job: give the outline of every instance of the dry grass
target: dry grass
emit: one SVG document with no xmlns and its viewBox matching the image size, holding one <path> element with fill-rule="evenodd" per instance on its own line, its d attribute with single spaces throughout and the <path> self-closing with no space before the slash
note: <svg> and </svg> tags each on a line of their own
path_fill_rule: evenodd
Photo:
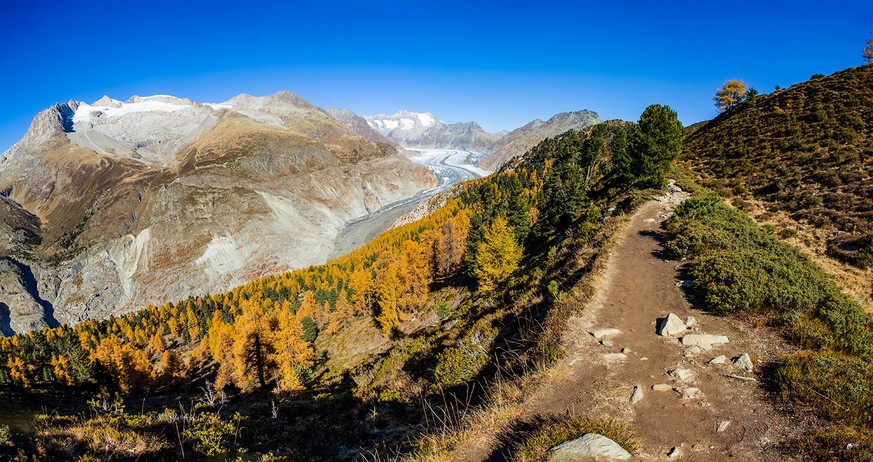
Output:
<svg viewBox="0 0 873 462">
<path fill-rule="evenodd" d="M 74 417 L 56 417 L 42 416 L 38 419 L 39 425 L 36 433 L 37 447 L 42 454 L 66 454 L 72 457 L 77 457 L 84 454 L 97 455 L 104 460 L 119 458 L 138 457 L 161 451 L 170 445 L 160 436 L 136 430 L 120 423 L 118 418 L 109 416 L 81 421 Z"/>
</svg>

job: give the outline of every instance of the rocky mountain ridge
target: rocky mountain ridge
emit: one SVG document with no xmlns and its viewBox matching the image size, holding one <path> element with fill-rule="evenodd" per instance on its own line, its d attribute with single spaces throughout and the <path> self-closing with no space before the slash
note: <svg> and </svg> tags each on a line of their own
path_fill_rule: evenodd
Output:
<svg viewBox="0 0 873 462">
<path fill-rule="evenodd" d="M 57 104 L 37 114 L 25 138 L 0 156 L 0 256 L 5 260 L 0 288 L 0 329 L 7 333 L 121 313 L 148 304 L 226 289 L 262 275 L 323 262 L 333 249 L 334 240 L 346 223 L 437 183 L 425 167 L 414 165 L 387 142 L 373 142 L 336 121 L 325 111 L 286 91 L 267 96 L 240 95 L 222 103 L 206 104 L 164 95 L 131 98 L 124 102 L 105 97 L 91 104 L 73 101 Z"/>
</svg>

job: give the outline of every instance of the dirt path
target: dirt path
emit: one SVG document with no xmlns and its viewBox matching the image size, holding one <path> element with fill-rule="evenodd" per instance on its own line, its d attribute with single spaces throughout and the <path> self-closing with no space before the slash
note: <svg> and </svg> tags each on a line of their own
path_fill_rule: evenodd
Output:
<svg viewBox="0 0 873 462">
<path fill-rule="evenodd" d="M 757 367 L 771 360 L 785 345 L 765 331 L 749 328 L 731 319 L 711 316 L 692 308 L 679 286 L 678 262 L 665 259 L 662 253 L 662 223 L 684 194 L 675 192 L 659 201 L 649 202 L 635 214 L 609 259 L 599 292 L 582 314 L 570 320 L 564 342 L 567 354 L 550 372 L 544 383 L 524 405 L 526 418 L 552 414 L 567 414 L 588 417 L 611 417 L 630 422 L 640 436 L 639 460 L 740 460 L 745 461 L 782 459 L 776 447 L 792 426 L 788 416 L 776 411 L 759 384 L 726 376 L 757 377 L 730 363 L 732 358 L 749 352 Z M 685 320 L 689 315 L 697 318 L 698 326 L 686 332 L 726 335 L 730 343 L 687 356 L 678 339 L 656 335 L 656 320 L 671 312 Z M 590 333 L 601 328 L 615 328 L 621 331 L 602 344 Z M 687 368 L 695 377 L 683 381 L 668 375 L 668 371 Z M 644 398 L 632 405 L 630 400 L 635 384 L 640 386 Z M 707 363 L 719 354 L 728 357 L 724 365 Z M 731 422 L 721 433 L 716 430 L 718 422 Z M 666 391 L 653 390 L 654 384 L 665 384 Z M 668 456 L 675 446 L 679 455 Z"/>
</svg>

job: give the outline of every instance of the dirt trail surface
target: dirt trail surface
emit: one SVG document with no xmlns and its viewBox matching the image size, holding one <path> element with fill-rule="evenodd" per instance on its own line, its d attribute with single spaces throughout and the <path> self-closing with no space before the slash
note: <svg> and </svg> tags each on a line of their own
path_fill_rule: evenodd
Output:
<svg viewBox="0 0 873 462">
<path fill-rule="evenodd" d="M 789 416 L 777 411 L 756 379 L 759 366 L 770 361 L 785 347 L 780 340 L 767 333 L 745 326 L 733 319 L 708 315 L 691 307 L 684 294 L 678 270 L 679 262 L 668 260 L 663 254 L 661 224 L 687 195 L 673 187 L 672 193 L 645 205 L 632 218 L 622 240 L 617 244 L 601 279 L 600 289 L 582 314 L 570 319 L 564 341 L 567 355 L 550 371 L 545 382 L 525 405 L 527 417 L 552 414 L 566 414 L 591 417 L 611 417 L 629 422 L 640 437 L 640 449 L 636 460 L 739 460 L 746 461 L 783 459 L 777 447 L 792 426 Z M 661 336 L 656 333 L 656 320 L 674 312 L 683 322 L 693 315 L 698 325 L 673 336 Z M 696 353 L 679 339 L 688 334 L 724 335 L 730 341 Z M 754 361 L 755 371 L 751 373 L 731 361 L 746 352 Z M 619 333 L 595 339 L 599 329 L 617 329 Z M 635 403 L 630 403 L 636 385 L 643 397 Z M 710 364 L 711 359 L 721 355 L 726 356 L 724 364 Z M 727 427 L 718 431 L 719 422 Z"/>
<path fill-rule="evenodd" d="M 643 206 L 632 218 L 619 238 L 598 281 L 597 292 L 585 308 L 569 320 L 562 342 L 566 355 L 544 374 L 543 381 L 524 402 L 517 422 L 532 422 L 543 416 L 571 416 L 614 419 L 628 423 L 639 436 L 640 448 L 632 460 L 647 461 L 673 460 L 690 461 L 761 461 L 786 460 L 778 446 L 802 425 L 776 408 L 761 383 L 760 368 L 791 350 L 787 345 L 770 331 L 752 327 L 729 317 L 712 316 L 692 307 L 683 290 L 679 262 L 670 260 L 663 254 L 663 223 L 687 194 L 672 187 L 670 193 Z M 482 435 L 459 453 L 458 460 L 494 461 L 506 460 L 510 450 L 496 441 L 493 435 Z M 671 336 L 657 335 L 657 320 L 673 312 L 684 325 L 690 315 L 697 324 Z M 682 342 L 687 334 L 726 335 L 728 343 L 711 345 L 696 352 Z M 748 352 L 755 368 L 751 373 L 731 360 Z M 711 364 L 712 359 L 724 355 L 723 364 Z"/>
</svg>

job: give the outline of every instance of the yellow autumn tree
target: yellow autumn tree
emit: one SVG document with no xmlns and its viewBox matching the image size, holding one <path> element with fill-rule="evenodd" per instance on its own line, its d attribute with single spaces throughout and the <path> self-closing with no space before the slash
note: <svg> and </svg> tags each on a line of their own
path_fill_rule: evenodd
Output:
<svg viewBox="0 0 873 462">
<path fill-rule="evenodd" d="M 437 259 L 439 272 L 443 276 L 448 275 L 457 270 L 463 261 L 466 247 L 466 241 L 469 234 L 470 224 L 470 217 L 467 211 L 462 210 L 455 216 L 448 219 L 442 227 L 439 244 L 439 250 Z"/>
<path fill-rule="evenodd" d="M 406 240 L 401 245 L 401 256 L 399 274 L 403 290 L 401 298 L 401 306 L 408 311 L 418 309 L 426 302 L 432 278 L 430 260 L 431 254 L 428 248 L 414 241 Z"/>
<path fill-rule="evenodd" d="M 721 88 L 717 90 L 716 94 L 713 99 L 719 112 L 724 112 L 745 101 L 747 94 L 747 85 L 740 80 L 728 80 Z"/>
<path fill-rule="evenodd" d="M 313 363 L 314 352 L 310 344 L 302 339 L 303 333 L 303 328 L 296 316 L 291 311 L 281 310 L 271 313 L 270 324 L 275 333 L 275 348 L 270 359 L 270 364 L 275 365 L 274 375 L 276 383 L 276 390 L 282 392 L 294 392 L 302 390 L 304 386 L 298 373 L 301 368 L 310 367 Z"/>
<path fill-rule="evenodd" d="M 476 266 L 473 272 L 477 278 L 480 291 L 488 293 L 494 291 L 510 275 L 517 269 L 522 255 L 522 247 L 516 242 L 513 230 L 504 217 L 499 217 L 485 229 L 482 242 L 477 246 L 476 257 Z"/>
<path fill-rule="evenodd" d="M 869 38 L 866 42 L 866 46 L 862 49 L 862 58 L 865 60 L 866 64 L 873 64 L 873 38 Z"/>
<path fill-rule="evenodd" d="M 352 304 L 356 314 L 361 314 L 368 313 L 372 305 L 372 287 L 373 283 L 371 270 L 358 267 L 349 275 L 349 287 L 352 291 Z"/>
<path fill-rule="evenodd" d="M 390 335 L 393 329 L 399 325 L 402 316 L 400 310 L 400 306 L 402 291 L 401 281 L 398 274 L 399 268 L 399 264 L 395 256 L 392 252 L 385 250 L 380 254 L 375 263 L 378 272 L 377 283 L 377 297 L 379 313 L 376 319 L 386 336 Z"/>
<path fill-rule="evenodd" d="M 256 384 L 263 388 L 267 388 L 267 378 L 271 368 L 270 358 L 274 351 L 273 333 L 269 324 L 270 319 L 263 311 L 260 297 L 253 297 L 242 302 L 240 308 L 241 313 L 235 320 L 233 325 L 234 331 L 234 341 L 231 348 L 230 361 L 231 369 L 229 374 L 235 385 L 245 391 L 251 390 Z"/>
</svg>

